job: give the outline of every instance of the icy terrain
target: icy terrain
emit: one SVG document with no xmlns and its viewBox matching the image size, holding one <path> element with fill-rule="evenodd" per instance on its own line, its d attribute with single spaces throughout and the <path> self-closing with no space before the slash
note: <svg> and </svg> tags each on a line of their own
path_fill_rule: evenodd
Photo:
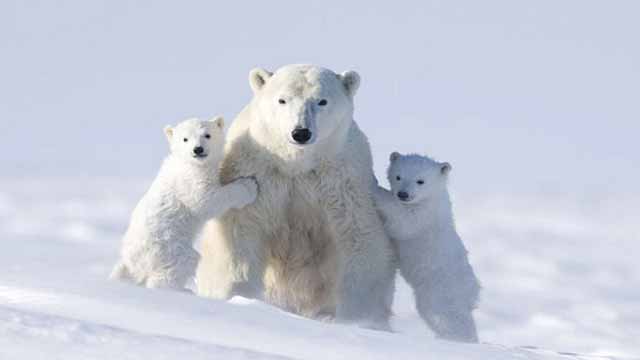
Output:
<svg viewBox="0 0 640 360">
<path fill-rule="evenodd" d="M 409 289 L 401 283 L 396 298 L 394 324 L 397 333 L 385 333 L 303 319 L 250 299 L 236 298 L 229 302 L 212 301 L 186 294 L 142 289 L 105 280 L 117 253 L 120 238 L 135 201 L 145 189 L 146 181 L 123 179 L 88 179 L 6 180 L 0 182 L 0 264 L 0 359 L 174 359 L 178 358 L 211 359 L 295 358 L 300 359 L 547 359 L 578 358 L 583 359 L 632 358 L 640 353 L 637 342 L 640 310 L 640 272 L 631 254 L 638 252 L 638 228 L 631 218 L 608 212 L 610 200 L 578 199 L 556 194 L 541 194 L 530 198 L 511 196 L 474 197 L 457 194 L 459 229 L 471 252 L 471 259 L 485 288 L 477 316 L 482 345 L 464 345 L 435 340 L 422 324 L 414 310 Z M 587 211 L 596 203 L 602 212 Z M 631 204 L 634 199 L 618 199 Z"/>
</svg>

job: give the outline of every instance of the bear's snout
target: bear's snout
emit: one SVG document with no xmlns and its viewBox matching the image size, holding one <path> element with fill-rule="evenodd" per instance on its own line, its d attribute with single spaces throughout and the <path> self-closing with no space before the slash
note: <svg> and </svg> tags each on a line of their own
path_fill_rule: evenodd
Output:
<svg viewBox="0 0 640 360">
<path fill-rule="evenodd" d="M 193 149 L 193 153 L 197 156 L 202 156 L 204 152 L 204 148 L 200 146 L 198 146 Z"/>
<path fill-rule="evenodd" d="M 311 138 L 312 136 L 312 132 L 307 128 L 297 128 L 292 131 L 291 135 L 294 141 L 299 144 L 304 144 L 308 142 Z"/>
<path fill-rule="evenodd" d="M 409 194 L 407 192 L 403 191 L 399 191 L 397 194 L 398 198 L 403 201 L 404 201 L 408 200 L 409 196 Z"/>
</svg>

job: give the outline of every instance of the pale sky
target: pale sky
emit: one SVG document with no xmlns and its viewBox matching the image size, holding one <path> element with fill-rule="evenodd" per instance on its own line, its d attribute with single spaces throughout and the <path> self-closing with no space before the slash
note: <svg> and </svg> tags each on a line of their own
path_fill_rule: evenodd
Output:
<svg viewBox="0 0 640 360">
<path fill-rule="evenodd" d="M 311 2 L 173 1 L 140 2 L 126 1 L 1 1 L 0 8 L 0 176 L 55 176 L 98 175 L 152 178 L 167 150 L 161 127 L 189 116 L 224 115 L 229 122 L 251 97 L 247 74 L 256 65 L 272 69 L 288 63 L 313 63 L 338 71 L 354 69 L 363 77 L 356 99 L 356 119 L 371 139 L 377 173 L 382 174 L 390 151 L 427 153 L 453 164 L 452 181 L 459 190 L 480 191 L 486 188 L 507 188 L 511 191 L 534 190 L 636 192 L 640 176 L 638 137 L 640 133 L 640 1 L 413 1 L 360 2 L 334 1 Z"/>
</svg>

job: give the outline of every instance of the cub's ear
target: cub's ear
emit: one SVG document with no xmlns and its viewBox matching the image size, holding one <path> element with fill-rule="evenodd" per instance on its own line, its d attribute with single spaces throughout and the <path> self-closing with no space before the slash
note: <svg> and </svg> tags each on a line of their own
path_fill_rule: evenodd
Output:
<svg viewBox="0 0 640 360">
<path fill-rule="evenodd" d="M 216 116 L 208 121 L 214 126 L 219 129 L 223 129 L 224 127 L 224 118 L 221 116 Z"/>
<path fill-rule="evenodd" d="M 169 142 L 171 142 L 174 130 L 170 125 L 168 125 L 164 127 L 164 132 L 166 137 Z"/>
<path fill-rule="evenodd" d="M 392 162 L 398 159 L 401 155 L 399 152 L 392 152 L 390 155 L 389 160 Z"/>
<path fill-rule="evenodd" d="M 447 162 L 443 162 L 445 163 L 440 163 L 440 170 L 441 174 L 446 175 L 452 170 L 452 169 L 451 165 Z"/>
<path fill-rule="evenodd" d="M 273 74 L 265 69 L 259 68 L 255 68 L 250 71 L 249 78 L 250 85 L 254 93 L 257 93 L 265 85 L 268 80 Z"/>
<path fill-rule="evenodd" d="M 346 71 L 339 75 L 338 75 L 340 80 L 342 83 L 348 95 L 352 97 L 354 96 L 358 89 L 360 84 L 360 77 L 358 73 L 354 71 Z"/>
</svg>

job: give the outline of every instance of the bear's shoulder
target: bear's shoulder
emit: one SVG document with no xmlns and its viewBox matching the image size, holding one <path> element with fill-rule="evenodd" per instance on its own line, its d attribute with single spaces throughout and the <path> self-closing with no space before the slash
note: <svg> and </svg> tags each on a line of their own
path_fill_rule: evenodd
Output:
<svg viewBox="0 0 640 360">
<path fill-rule="evenodd" d="M 361 176 L 365 176 L 373 182 L 373 174 L 372 170 L 373 166 L 373 161 L 370 148 L 370 145 L 367 137 L 355 121 L 352 120 L 348 133 L 345 145 L 342 150 L 342 159 L 352 172 Z"/>
</svg>

